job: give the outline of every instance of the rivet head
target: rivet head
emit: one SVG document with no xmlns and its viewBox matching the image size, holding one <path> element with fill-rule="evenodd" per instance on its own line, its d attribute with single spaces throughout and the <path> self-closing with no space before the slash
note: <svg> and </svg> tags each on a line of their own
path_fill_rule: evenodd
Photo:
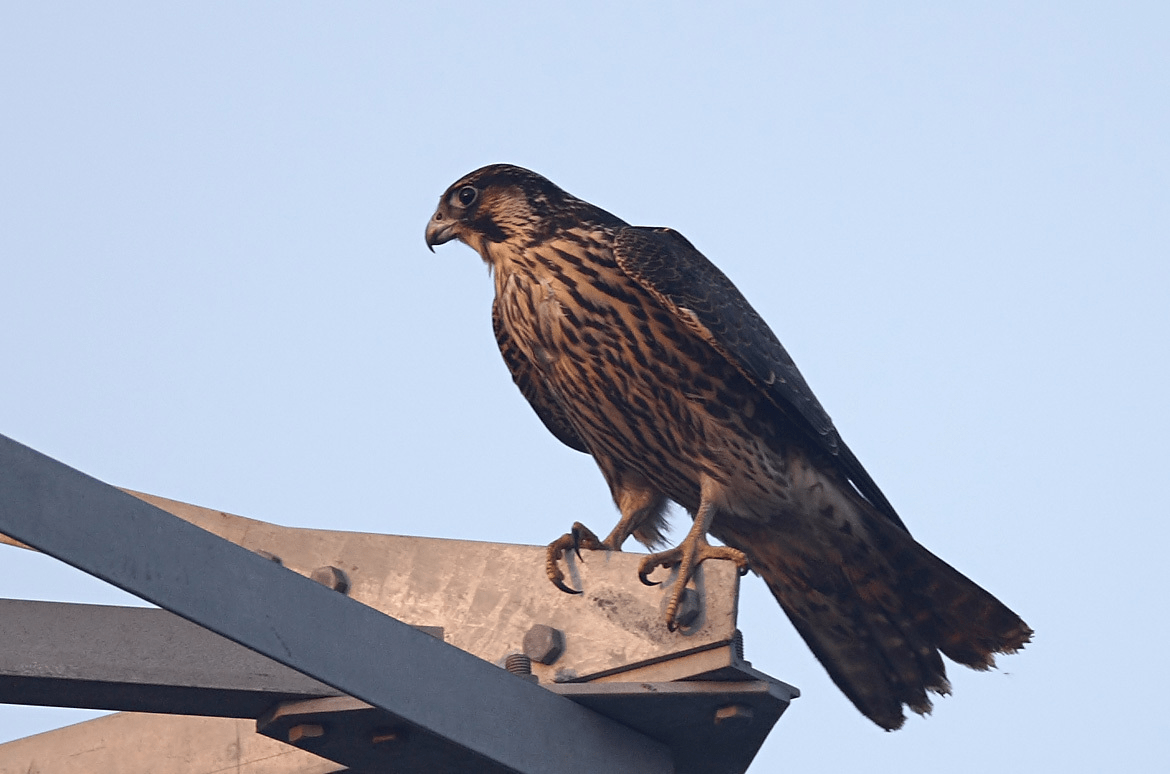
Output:
<svg viewBox="0 0 1170 774">
<path fill-rule="evenodd" d="M 547 665 L 553 664 L 563 653 L 565 646 L 565 637 L 563 632 L 556 628 L 542 624 L 536 624 L 530 628 L 523 638 L 523 652 L 533 661 Z"/>
<path fill-rule="evenodd" d="M 314 569 L 310 575 L 311 579 L 333 590 L 343 594 L 347 594 L 350 588 L 350 582 L 346 573 L 342 570 L 333 566 L 324 566 Z"/>
<path fill-rule="evenodd" d="M 316 724 L 298 724 L 289 728 L 288 735 L 288 741 L 293 744 L 306 739 L 322 737 L 324 734 L 324 729 L 322 725 Z"/>
<path fill-rule="evenodd" d="M 409 728 L 405 727 L 383 727 L 372 730 L 371 741 L 374 744 L 387 744 L 402 743 L 408 740 L 409 732 Z"/>
<path fill-rule="evenodd" d="M 718 708 L 715 713 L 714 717 L 714 721 L 717 726 L 743 726 L 750 725 L 754 714 L 751 707 L 743 704 L 732 704 Z"/>
</svg>

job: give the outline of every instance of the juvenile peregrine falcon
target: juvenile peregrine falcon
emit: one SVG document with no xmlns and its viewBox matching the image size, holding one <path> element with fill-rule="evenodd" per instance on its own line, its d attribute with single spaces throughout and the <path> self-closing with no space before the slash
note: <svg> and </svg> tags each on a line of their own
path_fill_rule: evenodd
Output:
<svg viewBox="0 0 1170 774">
<path fill-rule="evenodd" d="M 673 628 L 681 594 L 696 566 L 706 558 L 726 558 L 757 571 L 833 680 L 864 714 L 886 730 L 904 722 L 903 705 L 923 715 L 932 708 L 928 694 L 949 691 L 941 654 L 977 670 L 990 668 L 996 653 L 1013 653 L 1030 641 L 1032 631 L 1013 611 L 915 541 L 889 502 L 843 440 L 777 338 L 727 277 L 677 232 L 664 228 L 636 227 L 567 193 L 534 172 L 500 163 L 474 171 L 447 189 L 425 231 L 429 247 L 458 239 L 477 251 L 494 274 L 493 325 L 500 349 L 516 383 L 547 428 L 562 442 L 595 458 L 622 516 L 603 542 L 581 525 L 549 546 L 548 573 L 554 583 L 569 592 L 557 560 L 577 546 L 619 550 L 630 535 L 653 549 L 661 544 L 667 502 L 676 501 L 693 516 L 693 526 L 678 547 L 647 556 L 640 571 L 643 582 L 656 567 L 680 567 L 670 593 L 665 624 Z M 708 532 L 726 545 L 712 547 Z"/>
</svg>

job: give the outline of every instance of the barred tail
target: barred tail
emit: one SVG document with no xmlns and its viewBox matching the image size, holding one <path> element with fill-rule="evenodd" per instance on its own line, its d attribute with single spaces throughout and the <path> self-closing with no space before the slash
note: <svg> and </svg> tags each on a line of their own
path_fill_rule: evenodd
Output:
<svg viewBox="0 0 1170 774">
<path fill-rule="evenodd" d="M 865 524 L 863 531 L 829 523 L 811 539 L 736 520 L 722 523 L 716 537 L 744 551 L 807 644 L 838 686 L 862 713 L 886 730 L 898 729 L 905 721 L 904 706 L 921 715 L 931 712 L 929 693 L 948 694 L 950 688 L 940 653 L 959 663 L 982 671 L 994 666 L 994 653 L 1013 653 L 1029 642 L 1033 631 L 999 600 L 924 548 L 902 530 L 861 503 L 866 512 L 849 522 Z"/>
</svg>

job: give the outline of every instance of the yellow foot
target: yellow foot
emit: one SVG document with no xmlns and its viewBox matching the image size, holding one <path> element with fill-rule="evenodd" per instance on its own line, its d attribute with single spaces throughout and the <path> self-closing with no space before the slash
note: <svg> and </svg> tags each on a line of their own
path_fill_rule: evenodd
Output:
<svg viewBox="0 0 1170 774">
<path fill-rule="evenodd" d="M 580 549 L 597 550 L 608 548 L 596 536 L 593 532 L 577 521 L 572 527 L 571 531 L 549 544 L 547 551 L 546 564 L 546 573 L 552 583 L 560 590 L 572 594 L 581 594 L 580 590 L 575 590 L 564 583 L 565 577 L 559 566 L 559 562 L 565 555 L 566 551 L 571 549 L 578 559 L 581 559 Z"/>
<path fill-rule="evenodd" d="M 748 572 L 748 561 L 743 552 L 733 548 L 721 546 L 711 546 L 702 535 L 688 537 L 678 547 L 649 555 L 642 560 L 638 575 L 642 583 L 649 586 L 658 585 L 659 582 L 649 580 L 648 576 L 658 567 L 671 568 L 679 566 L 678 575 L 669 592 L 665 618 L 668 629 L 674 632 L 677 628 L 676 617 L 684 591 L 695 570 L 700 563 L 708 559 L 725 559 L 735 562 L 741 576 Z"/>
</svg>

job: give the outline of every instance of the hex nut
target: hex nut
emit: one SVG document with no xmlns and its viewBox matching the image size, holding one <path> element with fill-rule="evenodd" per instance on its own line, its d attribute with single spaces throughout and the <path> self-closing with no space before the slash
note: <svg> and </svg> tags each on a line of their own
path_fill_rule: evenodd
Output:
<svg viewBox="0 0 1170 774">
<path fill-rule="evenodd" d="M 314 569 L 310 575 L 311 579 L 333 590 L 343 594 L 347 594 L 350 588 L 350 582 L 346 573 L 342 570 L 333 566 L 324 566 Z"/>
<path fill-rule="evenodd" d="M 289 728 L 288 735 L 288 742 L 294 744 L 302 740 L 306 739 L 322 737 L 324 733 L 323 725 L 306 723 L 295 725 Z"/>
<path fill-rule="evenodd" d="M 563 632 L 556 628 L 542 624 L 536 624 L 530 628 L 523 638 L 523 651 L 531 660 L 541 664 L 550 665 L 559 659 L 565 649 L 565 637 Z"/>
<path fill-rule="evenodd" d="M 753 718 L 754 713 L 751 707 L 743 704 L 733 704 L 721 707 L 716 710 L 714 717 L 714 721 L 717 726 L 723 725 L 732 726 L 743 726 L 750 725 Z"/>
</svg>

